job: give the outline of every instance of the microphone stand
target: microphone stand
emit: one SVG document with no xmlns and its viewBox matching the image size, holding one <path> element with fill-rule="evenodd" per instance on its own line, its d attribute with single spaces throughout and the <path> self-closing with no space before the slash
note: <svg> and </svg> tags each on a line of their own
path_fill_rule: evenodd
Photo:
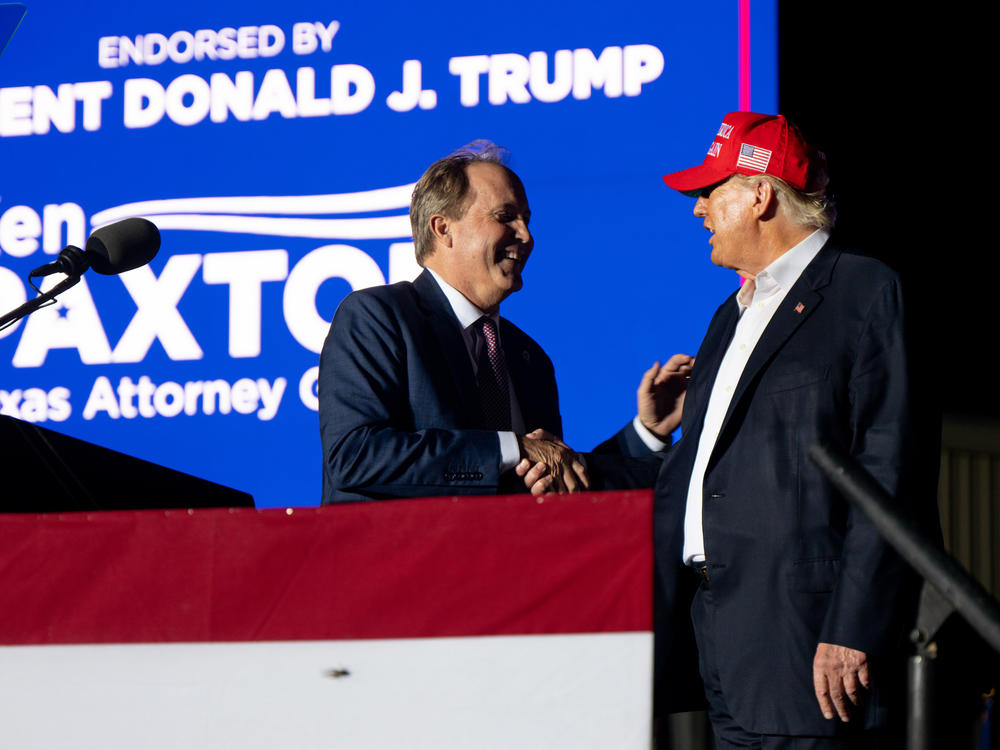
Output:
<svg viewBox="0 0 1000 750">
<path fill-rule="evenodd" d="M 85 251 L 70 244 L 63 248 L 56 260 L 33 270 L 28 275 L 29 284 L 39 292 L 39 296 L 0 317 L 0 331 L 50 302 L 58 295 L 78 283 L 83 273 L 92 267 L 98 273 L 105 275 L 116 275 L 146 264 L 155 256 L 160 247 L 160 236 L 157 227 L 146 219 L 134 217 L 99 228 L 88 238 Z M 30 279 L 61 272 L 68 277 L 43 294 Z"/>
<path fill-rule="evenodd" d="M 28 315 L 54 299 L 58 295 L 77 284 L 80 280 L 80 275 L 73 275 L 66 278 L 51 289 L 28 301 L 0 317 L 0 330 Z"/>
<path fill-rule="evenodd" d="M 90 260 L 84 252 L 72 245 L 68 245 L 59 254 L 55 261 L 40 267 L 29 273 L 28 278 L 29 284 L 39 291 L 39 296 L 28 301 L 14 310 L 0 317 L 0 331 L 51 301 L 59 294 L 78 283 L 83 273 L 90 268 Z M 48 292 L 42 292 L 31 282 L 31 278 L 47 275 L 56 272 L 62 272 L 68 277 L 60 282 Z"/>
</svg>

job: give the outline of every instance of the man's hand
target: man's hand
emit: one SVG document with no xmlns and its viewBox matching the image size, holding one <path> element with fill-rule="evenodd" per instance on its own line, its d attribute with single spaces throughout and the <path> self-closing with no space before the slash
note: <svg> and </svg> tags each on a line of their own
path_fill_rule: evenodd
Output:
<svg viewBox="0 0 1000 750">
<path fill-rule="evenodd" d="M 578 454 L 553 435 L 541 429 L 537 429 L 525 436 L 517 436 L 523 458 L 515 468 L 516 474 L 522 477 L 533 495 L 539 495 L 549 492 L 575 492 L 587 489 L 590 485 L 585 466 Z"/>
<path fill-rule="evenodd" d="M 685 393 L 695 359 L 685 354 L 674 354 L 662 367 L 658 361 L 644 373 L 637 392 L 637 405 L 640 422 L 651 432 L 662 440 L 666 440 L 673 431 L 680 425 Z"/>
<path fill-rule="evenodd" d="M 822 713 L 826 719 L 834 719 L 834 709 L 843 722 L 850 721 L 850 709 L 848 701 L 855 706 L 860 705 L 861 697 L 860 690 L 869 688 L 870 678 L 866 654 L 860 651 L 827 643 L 819 643 L 814 660 L 813 669 L 814 688 Z"/>
</svg>

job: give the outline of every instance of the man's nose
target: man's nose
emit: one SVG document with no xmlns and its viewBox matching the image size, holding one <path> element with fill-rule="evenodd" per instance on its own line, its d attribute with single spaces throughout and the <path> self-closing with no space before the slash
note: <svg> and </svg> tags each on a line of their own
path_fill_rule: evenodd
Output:
<svg viewBox="0 0 1000 750">
<path fill-rule="evenodd" d="M 693 211 L 694 215 L 698 217 L 702 217 L 706 216 L 706 210 L 707 200 L 704 196 L 699 196 L 695 204 Z"/>
<path fill-rule="evenodd" d="M 528 246 L 532 246 L 533 239 L 527 224 L 524 220 L 519 220 L 516 225 L 515 235 L 521 243 Z"/>
</svg>

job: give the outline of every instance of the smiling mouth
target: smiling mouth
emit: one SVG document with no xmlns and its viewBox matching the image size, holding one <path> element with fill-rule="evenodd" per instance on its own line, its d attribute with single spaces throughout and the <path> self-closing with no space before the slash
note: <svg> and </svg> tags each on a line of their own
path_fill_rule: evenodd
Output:
<svg viewBox="0 0 1000 750">
<path fill-rule="evenodd" d="M 514 261 L 515 265 L 523 266 L 527 259 L 527 253 L 520 253 L 516 250 L 507 249 L 503 252 L 499 260 L 509 260 Z"/>
</svg>

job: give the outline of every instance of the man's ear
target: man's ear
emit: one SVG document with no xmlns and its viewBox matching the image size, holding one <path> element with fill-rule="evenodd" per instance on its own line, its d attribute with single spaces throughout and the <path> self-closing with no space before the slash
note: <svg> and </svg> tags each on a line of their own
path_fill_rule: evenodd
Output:
<svg viewBox="0 0 1000 750">
<path fill-rule="evenodd" d="M 778 199 L 773 185 L 765 179 L 759 179 L 754 188 L 754 197 L 752 207 L 755 218 L 762 219 L 766 219 L 773 218 L 777 211 L 778 205 Z"/>
<path fill-rule="evenodd" d="M 450 231 L 450 220 L 442 214 L 433 214 L 429 223 L 431 231 L 437 242 L 448 247 L 452 247 L 452 239 Z"/>
</svg>

